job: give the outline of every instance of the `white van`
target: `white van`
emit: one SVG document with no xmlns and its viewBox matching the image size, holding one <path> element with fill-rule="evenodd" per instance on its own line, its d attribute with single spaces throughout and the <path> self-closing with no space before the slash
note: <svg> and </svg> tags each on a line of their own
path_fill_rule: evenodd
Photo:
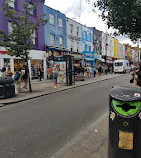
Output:
<svg viewBox="0 0 141 158">
<path fill-rule="evenodd" d="M 114 63 L 114 72 L 116 73 L 120 72 L 125 73 L 130 71 L 131 67 L 129 65 L 129 61 L 127 60 L 115 60 Z"/>
</svg>

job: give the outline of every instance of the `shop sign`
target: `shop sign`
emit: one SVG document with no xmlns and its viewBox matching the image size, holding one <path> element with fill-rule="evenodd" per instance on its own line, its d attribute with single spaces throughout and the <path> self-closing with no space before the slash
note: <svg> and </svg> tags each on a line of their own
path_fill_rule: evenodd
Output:
<svg viewBox="0 0 141 158">
<path fill-rule="evenodd" d="M 72 40 L 80 41 L 82 40 L 78 37 L 70 35 L 68 35 L 68 38 Z"/>
<path fill-rule="evenodd" d="M 86 44 L 90 46 L 93 44 L 91 42 L 85 41 Z"/>
<path fill-rule="evenodd" d="M 93 57 L 93 54 L 89 53 L 85 53 L 85 56 L 92 57 Z"/>
<path fill-rule="evenodd" d="M 0 51 L 0 54 L 8 54 L 8 51 Z"/>
</svg>

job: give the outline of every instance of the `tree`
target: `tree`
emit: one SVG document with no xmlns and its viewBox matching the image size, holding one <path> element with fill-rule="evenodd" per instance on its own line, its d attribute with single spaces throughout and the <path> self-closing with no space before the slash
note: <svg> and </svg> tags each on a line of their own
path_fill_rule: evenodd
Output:
<svg viewBox="0 0 141 158">
<path fill-rule="evenodd" d="M 111 27 L 118 30 L 119 32 L 119 34 L 125 35 L 125 34 L 132 40 L 137 40 L 141 38 L 141 1 L 139 0 L 97 0 L 95 4 L 95 7 L 99 7 L 98 8 L 101 12 L 101 16 L 103 20 L 107 20 L 107 23 L 109 28 Z"/>
<path fill-rule="evenodd" d="M 8 34 L 7 34 L 2 30 L 0 30 L 0 44 L 8 50 L 8 54 L 11 56 L 20 57 L 24 59 L 27 63 L 27 67 L 28 69 L 29 50 L 33 49 L 35 46 L 33 42 L 33 34 L 35 34 L 37 32 L 40 25 L 44 25 L 46 24 L 48 20 L 45 20 L 43 19 L 44 15 L 40 15 L 40 16 L 35 23 L 33 21 L 29 19 L 30 13 L 30 11 L 36 10 L 37 4 L 30 6 L 28 2 L 24 3 L 23 4 L 23 10 L 19 11 L 19 12 L 14 9 L 10 9 L 9 6 L 10 0 L 7 0 L 3 8 L 4 14 L 4 16 L 8 18 L 9 19 L 11 23 L 12 30 L 13 31 Z M 29 89 L 31 93 L 32 91 L 30 79 L 30 74 L 29 77 Z"/>
</svg>

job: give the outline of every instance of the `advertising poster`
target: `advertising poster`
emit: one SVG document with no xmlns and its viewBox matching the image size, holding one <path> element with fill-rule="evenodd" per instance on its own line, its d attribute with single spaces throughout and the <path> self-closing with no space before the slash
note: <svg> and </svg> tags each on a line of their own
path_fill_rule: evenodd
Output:
<svg viewBox="0 0 141 158">
<path fill-rule="evenodd" d="M 58 77 L 57 82 L 60 83 L 66 83 L 66 61 L 58 61 L 54 62 L 54 67 L 56 67 L 58 71 Z"/>
</svg>

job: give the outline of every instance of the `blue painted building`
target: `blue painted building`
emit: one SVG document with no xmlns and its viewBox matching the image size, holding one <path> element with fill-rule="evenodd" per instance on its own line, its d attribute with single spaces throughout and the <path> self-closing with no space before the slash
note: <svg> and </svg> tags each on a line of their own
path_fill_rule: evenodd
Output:
<svg viewBox="0 0 141 158">
<path fill-rule="evenodd" d="M 94 53 L 93 48 L 93 29 L 85 26 L 83 24 L 82 26 L 82 46 L 83 60 L 83 64 L 86 65 L 91 65 L 92 69 L 94 67 L 95 63 Z"/>
<path fill-rule="evenodd" d="M 66 18 L 64 14 L 47 6 L 44 6 L 45 19 L 47 19 L 49 20 L 48 23 L 44 26 L 45 38 L 46 51 L 48 52 L 49 56 L 58 56 L 66 54 L 67 51 L 66 46 Z"/>
</svg>

